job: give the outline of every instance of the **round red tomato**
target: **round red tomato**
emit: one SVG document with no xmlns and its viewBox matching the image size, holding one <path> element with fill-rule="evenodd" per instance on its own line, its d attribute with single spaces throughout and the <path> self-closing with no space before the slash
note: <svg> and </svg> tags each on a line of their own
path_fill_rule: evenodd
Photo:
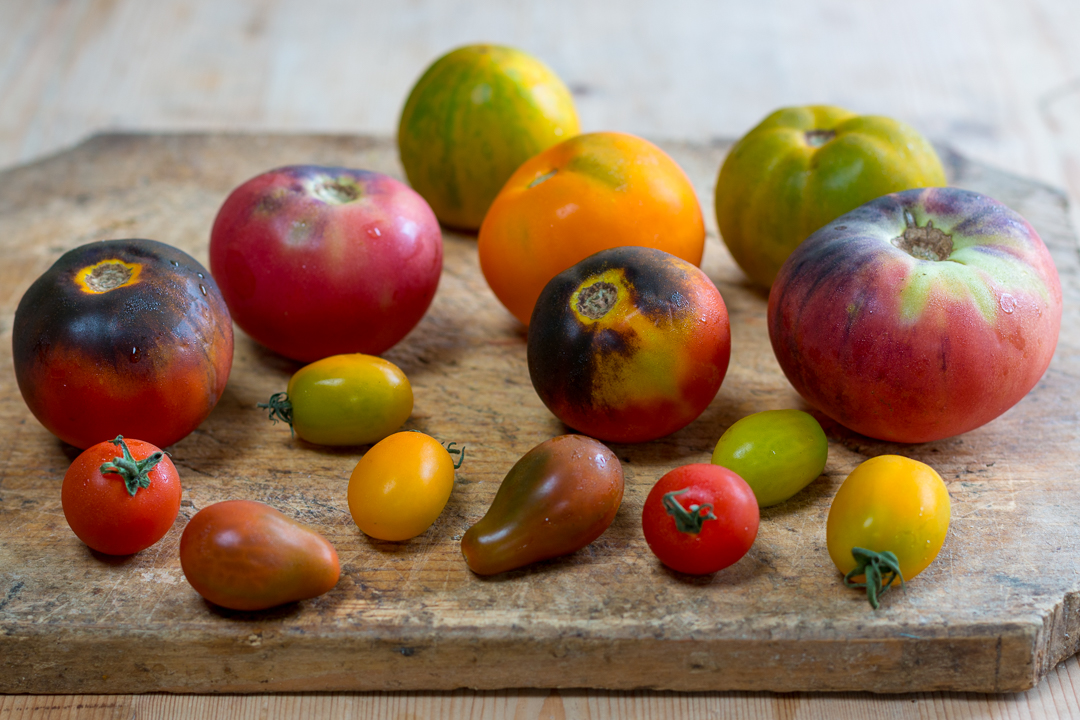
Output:
<svg viewBox="0 0 1080 720">
<path fill-rule="evenodd" d="M 120 435 L 136 436 L 163 448 L 187 436 L 210 414 L 224 390 L 231 367 L 233 351 L 232 323 L 225 302 L 206 269 L 186 253 L 163 243 L 141 238 L 88 243 L 64 254 L 25 292 L 16 312 L 12 335 L 12 351 L 18 385 L 28 407 L 44 426 L 63 441 L 84 449 Z"/>
<path fill-rule="evenodd" d="M 332 355 L 354 353 L 379 355 L 401 340 L 423 317 L 435 294 L 442 267 L 443 250 L 441 232 L 434 213 L 422 197 L 406 185 L 382 173 L 344 168 L 309 166 L 288 166 L 266 172 L 240 185 L 226 198 L 213 224 L 209 251 L 211 268 L 237 325 L 259 343 L 289 358 L 308 363 Z"/>
<path fill-rule="evenodd" d="M 734 564 L 750 549 L 756 537 L 759 524 L 758 503 L 750 486 L 732 471 L 717 465 L 702 463 L 678 467 L 663 476 L 650 491 L 643 507 L 642 522 L 645 538 L 652 552 L 667 566 L 676 571 L 696 575 L 712 573 Z"/>
<path fill-rule="evenodd" d="M 730 358 L 730 328 L 725 303 L 713 282 L 696 266 L 661 250 L 643 247 L 619 247 L 598 252 L 556 276 L 547 284 L 536 303 L 528 330 L 527 355 L 529 374 L 538 396 L 557 418 L 581 433 L 611 442 L 643 442 L 673 433 L 696 419 L 713 400 L 724 378 Z"/>
<path fill-rule="evenodd" d="M 169 457 L 156 446 L 139 440 L 127 439 L 118 436 L 115 440 L 99 443 L 82 452 L 71 464 L 64 477 L 61 493 L 62 506 L 67 522 L 77 537 L 94 550 L 109 555 L 127 555 L 146 549 L 162 538 L 172 526 L 178 516 L 182 490 L 176 469 Z"/>
</svg>

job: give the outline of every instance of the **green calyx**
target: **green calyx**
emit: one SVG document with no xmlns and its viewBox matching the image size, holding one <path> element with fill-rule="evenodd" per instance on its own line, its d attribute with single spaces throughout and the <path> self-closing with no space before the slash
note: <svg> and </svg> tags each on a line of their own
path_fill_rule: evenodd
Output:
<svg viewBox="0 0 1080 720">
<path fill-rule="evenodd" d="M 712 503 L 690 505 L 688 509 L 682 507 L 676 499 L 677 496 L 688 492 L 689 488 L 684 489 L 667 493 L 662 498 L 662 503 L 667 513 L 673 517 L 677 528 L 680 532 L 696 534 L 700 533 L 706 520 L 717 520 L 716 516 L 712 512 Z"/>
<path fill-rule="evenodd" d="M 119 475 L 123 478 L 127 490 L 130 496 L 135 496 L 138 490 L 148 488 L 150 484 L 149 472 L 164 458 L 164 452 L 160 450 L 153 453 L 142 460 L 135 460 L 125 442 L 119 434 L 111 443 L 122 449 L 123 455 L 101 465 L 99 471 L 103 474 L 113 473 Z"/>
<path fill-rule="evenodd" d="M 902 587 L 904 582 L 896 555 L 890 551 L 876 552 L 854 546 L 852 554 L 856 561 L 856 567 L 845 575 L 844 582 L 846 586 L 866 589 L 868 599 L 872 607 L 876 610 L 880 604 L 879 598 L 892 584 L 898 578 Z M 861 583 L 852 582 L 852 578 L 865 574 L 865 582 Z"/>
<path fill-rule="evenodd" d="M 267 403 L 258 403 L 257 407 L 265 409 L 269 409 L 269 417 L 273 422 L 284 421 L 290 426 L 291 435 L 295 435 L 293 424 L 292 411 L 293 409 L 287 392 L 280 392 L 272 395 Z"/>
</svg>

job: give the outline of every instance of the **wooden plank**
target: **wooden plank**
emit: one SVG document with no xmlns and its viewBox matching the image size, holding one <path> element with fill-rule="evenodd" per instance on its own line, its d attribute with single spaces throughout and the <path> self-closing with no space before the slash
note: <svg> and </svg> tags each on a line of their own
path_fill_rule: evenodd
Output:
<svg viewBox="0 0 1080 720">
<path fill-rule="evenodd" d="M 536 687 L 654 688 L 684 690 L 966 690 L 996 692 L 1027 689 L 1060 660 L 1077 652 L 1078 536 L 1072 521 L 1080 507 L 1075 467 L 1080 447 L 1074 400 L 1077 394 L 1077 251 L 1059 192 L 949 156 L 954 183 L 990 193 L 1024 214 L 1044 236 L 1060 269 L 1066 298 L 1065 327 L 1052 368 L 1031 395 L 1003 417 L 962 437 L 902 447 L 870 440 L 826 422 L 831 457 L 822 477 L 788 503 L 765 511 L 758 540 L 746 559 L 713 576 L 691 581 L 668 572 L 651 556 L 640 533 L 639 508 L 653 482 L 671 466 L 707 459 L 718 436 L 737 418 L 760 409 L 803 406 L 775 365 L 764 329 L 764 295 L 747 286 L 717 238 L 712 218 L 704 267 L 723 293 L 732 317 L 733 363 L 719 396 L 699 420 L 668 438 L 641 445 L 614 445 L 628 477 L 625 501 L 611 530 L 583 552 L 488 580 L 471 575 L 460 558 L 459 537 L 485 510 L 501 478 L 521 453 L 564 430 L 535 397 L 527 376 L 522 328 L 495 301 L 478 270 L 473 238 L 446 233 L 446 271 L 432 310 L 417 329 L 386 355 L 410 375 L 418 401 L 408 426 L 470 447 L 444 516 L 422 537 L 401 544 L 374 542 L 361 535 L 348 516 L 344 485 L 363 448 L 336 450 L 310 446 L 269 425 L 254 405 L 283 387 L 297 364 L 267 353 L 239 332 L 234 367 L 223 401 L 196 433 L 170 448 L 186 488 L 181 519 L 161 544 L 128 559 L 94 557 L 66 528 L 59 503 L 59 480 L 76 451 L 54 440 L 27 412 L 8 369 L 0 377 L 0 572 L 0 690 L 11 693 L 235 692 Z M 226 192 L 251 175 L 290 161 L 343 164 L 400 174 L 392 142 L 365 137 L 242 135 L 101 135 L 61 156 L 0 174 L 0 335 L 0 365 L 10 368 L 11 314 L 24 289 L 62 252 L 85 241 L 142 235 L 177 245 L 205 262 L 210 223 Z M 320 528 L 337 546 L 345 571 L 336 589 L 318 599 L 263 613 L 237 613 L 211 608 L 185 584 L 175 552 L 184 521 L 198 508 L 234 496 L 263 500 Z M 937 563 L 873 612 L 859 595 L 842 587 L 824 549 L 824 520 L 832 493 L 855 464 L 882 452 L 900 452 L 935 466 L 949 485 L 955 520 Z M 705 208 L 726 145 L 664 145 L 692 176 Z"/>
</svg>

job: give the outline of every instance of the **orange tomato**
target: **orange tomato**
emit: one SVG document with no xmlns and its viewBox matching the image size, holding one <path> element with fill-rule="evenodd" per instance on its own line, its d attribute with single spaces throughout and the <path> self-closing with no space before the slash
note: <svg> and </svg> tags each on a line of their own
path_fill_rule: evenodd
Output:
<svg viewBox="0 0 1080 720">
<path fill-rule="evenodd" d="M 598 251 L 621 246 L 641 246 L 663 250 L 698 266 L 704 250 L 705 231 L 701 208 L 690 180 L 674 160 L 654 144 L 630 134 L 602 132 L 575 136 L 536 155 L 519 167 L 496 197 L 481 225 L 478 241 L 480 265 L 488 284 L 502 304 L 526 326 L 541 290 L 556 275 Z"/>
</svg>

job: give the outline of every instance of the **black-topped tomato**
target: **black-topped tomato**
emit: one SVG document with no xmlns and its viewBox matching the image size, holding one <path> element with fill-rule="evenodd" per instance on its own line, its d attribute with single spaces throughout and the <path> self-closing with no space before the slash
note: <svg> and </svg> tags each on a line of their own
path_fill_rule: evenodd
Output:
<svg viewBox="0 0 1080 720">
<path fill-rule="evenodd" d="M 644 442 L 673 433 L 697 418 L 716 396 L 727 370 L 730 357 L 730 329 L 726 307 L 718 289 L 698 267 L 660 250 L 642 247 L 618 247 L 596 253 L 553 278 L 543 290 L 533 310 L 527 341 L 527 360 L 531 380 L 542 402 L 567 426 L 598 439 L 615 442 Z"/>
<path fill-rule="evenodd" d="M 230 314 L 213 279 L 203 266 L 187 254 L 164 243 L 143 239 L 125 239 L 90 243 L 67 252 L 27 289 L 16 311 L 12 337 L 15 372 L 25 402 L 40 422 L 60 439 L 82 449 L 120 435 L 138 437 L 161 448 L 189 435 L 209 414 L 224 390 L 232 362 L 233 338 Z"/>
</svg>

